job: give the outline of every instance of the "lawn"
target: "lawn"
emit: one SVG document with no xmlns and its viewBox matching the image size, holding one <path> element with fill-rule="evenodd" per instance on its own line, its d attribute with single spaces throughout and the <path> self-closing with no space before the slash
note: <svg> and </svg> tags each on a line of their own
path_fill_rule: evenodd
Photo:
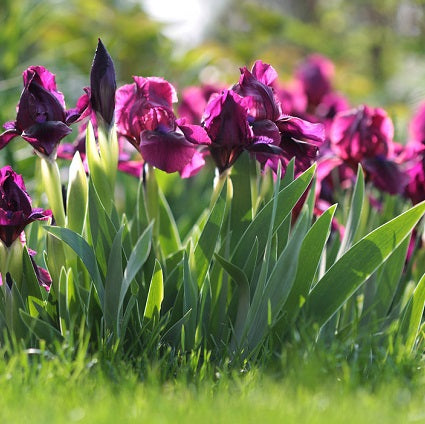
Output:
<svg viewBox="0 0 425 424">
<path fill-rule="evenodd" d="M 4 423 L 67 423 L 74 422 L 87 423 L 178 422 L 255 423 L 260 422 L 281 423 L 348 423 L 371 422 L 388 423 L 425 422 L 423 402 L 425 394 L 425 382 L 418 369 L 414 370 L 413 362 L 409 363 L 411 375 L 402 372 L 403 367 L 390 368 L 387 364 L 382 370 L 373 369 L 370 379 L 354 372 L 355 364 L 338 366 L 331 352 L 326 361 L 308 360 L 304 364 L 300 361 L 289 370 L 283 368 L 283 361 L 279 372 L 256 368 L 242 372 L 219 372 L 203 367 L 195 373 L 189 371 L 189 367 L 181 367 L 178 376 L 163 378 L 160 364 L 142 368 L 122 363 L 114 364 L 103 360 L 87 362 L 81 359 L 69 361 L 55 357 L 40 359 L 37 354 L 29 354 L 13 355 L 12 360 L 1 365 L 0 387 L 1 395 L 0 421 Z M 333 360 L 337 368 L 329 369 Z"/>
</svg>

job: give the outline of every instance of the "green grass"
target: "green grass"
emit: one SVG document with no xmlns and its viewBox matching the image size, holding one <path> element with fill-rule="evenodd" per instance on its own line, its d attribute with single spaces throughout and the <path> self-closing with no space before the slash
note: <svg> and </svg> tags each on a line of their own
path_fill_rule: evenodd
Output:
<svg viewBox="0 0 425 424">
<path fill-rule="evenodd" d="M 16 354 L 0 365 L 0 423 L 109 423 L 157 422 L 248 423 L 386 423 L 425 422 L 424 398 L 425 394 L 425 379 L 416 362 L 412 361 L 404 371 L 401 364 L 393 368 L 388 365 L 381 369 L 375 366 L 369 376 L 356 368 L 356 364 L 338 363 L 332 351 L 327 356 L 322 352 L 325 359 L 286 361 L 279 359 L 273 369 L 257 369 L 225 373 L 204 366 L 195 374 L 187 364 L 178 368 L 178 376 L 163 378 L 163 365 L 140 364 L 132 367 L 125 363 L 113 364 L 105 360 L 87 362 L 82 359 L 71 361 L 57 357 L 40 359 L 38 355 Z"/>
</svg>

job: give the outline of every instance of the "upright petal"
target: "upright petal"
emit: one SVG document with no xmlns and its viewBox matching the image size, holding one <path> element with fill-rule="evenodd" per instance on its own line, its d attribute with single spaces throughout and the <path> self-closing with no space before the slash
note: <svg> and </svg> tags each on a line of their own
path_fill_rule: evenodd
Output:
<svg viewBox="0 0 425 424">
<path fill-rule="evenodd" d="M 205 113 L 204 126 L 208 134 L 214 145 L 225 146 L 231 147 L 249 145 L 252 141 L 252 131 L 248 123 L 247 109 L 243 105 L 243 99 L 237 94 L 229 90 L 224 90 L 221 95 L 214 97 L 208 104 Z"/>
<path fill-rule="evenodd" d="M 23 74 L 24 87 L 28 86 L 31 81 L 33 81 L 42 87 L 47 91 L 51 93 L 58 101 L 63 108 L 65 108 L 65 102 L 63 93 L 57 90 L 55 78 L 55 74 L 52 73 L 47 69 L 42 66 L 31 66 L 25 70 Z"/>
</svg>

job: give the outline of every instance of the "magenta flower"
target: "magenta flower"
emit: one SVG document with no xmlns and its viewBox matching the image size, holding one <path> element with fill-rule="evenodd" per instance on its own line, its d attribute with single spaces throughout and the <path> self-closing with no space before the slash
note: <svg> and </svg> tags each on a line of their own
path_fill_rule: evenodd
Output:
<svg viewBox="0 0 425 424">
<path fill-rule="evenodd" d="M 296 78 L 301 84 L 308 99 L 308 105 L 314 108 L 321 103 L 323 96 L 324 96 L 332 91 L 332 80 L 334 76 L 334 66 L 332 62 L 324 56 L 317 54 L 312 54 L 306 58 L 306 60 L 301 63 L 295 73 Z"/>
<path fill-rule="evenodd" d="M 116 92 L 116 124 L 119 135 L 125 138 L 137 149 L 139 148 L 141 132 L 145 130 L 155 131 L 159 125 L 168 130 L 173 129 L 175 118 L 173 111 L 173 103 L 177 101 L 177 96 L 174 87 L 164 79 L 156 77 L 133 77 L 135 83 L 125 85 L 119 88 Z"/>
<path fill-rule="evenodd" d="M 295 160 L 295 172 L 297 175 L 307 169 L 317 158 L 320 146 L 323 144 L 325 137 L 325 127 L 320 123 L 312 123 L 297 117 L 287 116 L 282 116 L 276 123 L 281 135 L 280 145 L 282 152 L 281 159 L 285 166 L 294 156 Z M 275 160 L 273 158 L 267 163 L 273 169 L 277 169 Z"/>
<path fill-rule="evenodd" d="M 409 124 L 409 133 L 410 139 L 409 141 L 417 144 L 425 146 L 425 102 L 422 102 L 419 106 Z"/>
<path fill-rule="evenodd" d="M 331 147 L 338 157 L 342 159 L 345 165 L 355 169 L 360 162 L 366 172 L 366 177 L 370 180 L 379 188 L 392 194 L 403 192 L 408 180 L 407 176 L 401 169 L 395 156 L 396 146 L 393 140 L 394 128 L 391 120 L 383 109 L 361 106 L 357 108 L 337 114 L 331 127 L 330 134 Z"/>
<path fill-rule="evenodd" d="M 305 163 L 311 164 L 312 159 L 316 157 L 318 147 L 323 141 L 324 136 L 322 124 L 313 124 L 298 118 L 282 114 L 281 105 L 275 93 L 273 86 L 277 78 L 277 74 L 273 67 L 260 61 L 256 61 L 251 72 L 245 68 L 241 68 L 241 76 L 238 83 L 230 90 L 225 90 L 219 95 L 211 99 L 206 108 L 204 126 L 212 141 L 209 150 L 220 172 L 230 167 L 244 150 L 250 151 L 263 165 L 269 166 L 276 172 L 279 162 L 287 164 L 292 157 L 296 156 L 297 170 L 305 169 Z"/>
<path fill-rule="evenodd" d="M 314 124 L 299 118 L 283 114 L 281 105 L 272 86 L 276 84 L 277 74 L 273 67 L 260 61 L 256 61 L 251 73 L 245 68 L 241 69 L 242 75 L 238 84 L 234 86 L 235 90 L 245 96 L 244 100 L 248 108 L 249 121 L 256 137 L 256 149 L 258 149 L 260 141 L 267 145 L 266 155 L 262 153 L 256 155 L 257 159 L 269 166 L 276 172 L 279 160 L 283 163 L 284 169 L 291 158 L 295 157 L 297 174 L 304 171 L 317 156 L 319 146 L 324 142 L 324 129 L 322 124 Z"/>
<path fill-rule="evenodd" d="M 241 76 L 238 83 L 231 89 L 242 97 L 249 98 L 248 107 L 249 105 L 249 115 L 255 120 L 260 120 L 267 119 L 272 121 L 276 121 L 282 113 L 279 101 L 272 87 L 273 82 L 277 79 L 277 74 L 273 67 L 260 61 L 256 61 L 251 72 L 245 67 L 241 69 Z"/>
<path fill-rule="evenodd" d="M 20 236 L 26 225 L 36 220 L 46 220 L 52 216 L 51 210 L 36 209 L 32 209 L 31 200 L 26 191 L 23 179 L 21 175 L 16 174 L 10 166 L 6 166 L 0 169 L 0 238 L 7 247 L 8 247 Z"/>
<path fill-rule="evenodd" d="M 407 172 L 409 179 L 408 183 L 405 189 L 405 196 L 411 199 L 414 205 L 424 200 L 425 200 L 425 157 L 421 154 L 419 158 L 414 164 L 411 164 Z"/>
<path fill-rule="evenodd" d="M 183 117 L 187 120 L 188 123 L 195 124 L 201 124 L 203 115 L 207 104 L 212 95 L 220 92 L 225 87 L 208 84 L 205 84 L 200 87 L 194 86 L 187 87 L 182 91 L 182 95 L 178 107 L 178 116 Z"/>
<path fill-rule="evenodd" d="M 35 150 L 41 154 L 48 157 L 55 157 L 57 147 L 61 139 L 71 132 L 70 124 L 78 119 L 79 113 L 78 109 L 66 110 L 63 94 L 56 89 L 55 76 L 49 71 L 43 67 L 39 66 L 30 66 L 23 74 L 24 88 L 17 109 L 17 116 L 15 121 L 6 123 L 3 127 L 7 130 L 0 135 L 0 148 L 2 148 L 16 136 L 20 136 L 32 145 Z"/>
<path fill-rule="evenodd" d="M 332 125 L 330 133 L 330 139 L 332 148 L 338 156 L 347 161 L 351 161 L 355 163 L 361 162 L 365 158 L 371 158 L 377 156 L 392 157 L 394 149 L 393 142 L 394 128 L 391 120 L 383 109 L 379 108 L 373 108 L 366 106 L 359 106 L 361 107 L 337 114 Z"/>
<path fill-rule="evenodd" d="M 205 130 L 200 126 L 188 124 L 184 119 L 179 120 L 175 117 L 172 107 L 177 98 L 174 87 L 162 78 L 154 77 L 145 78 L 141 77 L 133 77 L 135 83 L 126 85 L 118 89 L 116 95 L 116 117 L 117 129 L 120 136 L 126 139 L 139 151 L 146 162 L 160 169 L 170 173 L 178 171 L 183 175 L 192 175 L 199 166 L 202 159 L 199 155 L 198 148 L 211 142 Z"/>
</svg>

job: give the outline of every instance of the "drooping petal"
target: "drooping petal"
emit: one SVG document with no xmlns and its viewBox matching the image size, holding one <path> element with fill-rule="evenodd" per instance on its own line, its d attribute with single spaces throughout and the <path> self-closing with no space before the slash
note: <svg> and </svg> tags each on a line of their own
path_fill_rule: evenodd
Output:
<svg viewBox="0 0 425 424">
<path fill-rule="evenodd" d="M 211 140 L 208 135 L 208 134 L 204 128 L 198 125 L 187 124 L 185 118 L 176 119 L 176 123 L 185 136 L 187 140 L 194 144 L 202 145 L 206 145 L 211 144 Z"/>
<path fill-rule="evenodd" d="M 254 121 L 251 126 L 253 131 L 254 137 L 254 144 L 263 143 L 272 145 L 279 146 L 281 139 L 281 137 L 279 129 L 275 123 L 269 120 L 261 120 L 257 121 Z"/>
<path fill-rule="evenodd" d="M 195 148 L 193 144 L 187 141 L 183 134 L 176 132 L 163 132 L 145 130 L 141 132 L 139 150 L 146 162 L 166 172 L 170 173 L 178 171 L 182 171 L 185 166 L 190 162 L 195 152 Z"/>
<path fill-rule="evenodd" d="M 72 131 L 64 122 L 58 121 L 46 121 L 46 122 L 34 124 L 23 132 L 21 136 L 34 147 L 34 149 L 46 156 L 50 156 L 54 152 L 61 139 L 62 139 Z"/>
<path fill-rule="evenodd" d="M 201 152 L 195 151 L 190 162 L 186 165 L 183 168 L 180 172 L 180 176 L 183 178 L 189 178 L 195 175 L 202 169 L 205 164 L 205 152 Z"/>
<path fill-rule="evenodd" d="M 4 148 L 13 138 L 20 135 L 21 134 L 18 130 L 14 129 L 8 129 L 0 135 L 0 149 Z"/>
<path fill-rule="evenodd" d="M 368 176 L 377 188 L 391 194 L 402 194 L 409 181 L 409 178 L 407 174 L 401 171 L 400 166 L 394 162 L 384 158 L 376 157 L 374 158 L 368 158 L 363 161 L 362 164 Z"/>
<path fill-rule="evenodd" d="M 316 147 L 320 147 L 325 139 L 325 129 L 322 123 L 312 123 L 297 117 L 290 117 L 286 117 L 278 120 L 276 123 L 283 137 L 289 137 L 295 140 L 299 141 L 303 141 L 308 143 Z"/>
</svg>

